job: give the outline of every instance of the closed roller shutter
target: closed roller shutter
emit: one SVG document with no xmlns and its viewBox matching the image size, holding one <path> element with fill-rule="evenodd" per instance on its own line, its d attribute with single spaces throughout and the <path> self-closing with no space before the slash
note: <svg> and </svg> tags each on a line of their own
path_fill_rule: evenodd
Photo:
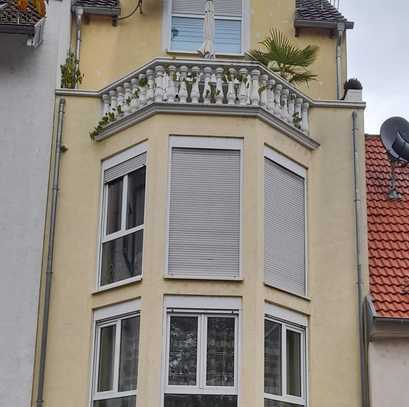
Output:
<svg viewBox="0 0 409 407">
<path fill-rule="evenodd" d="M 228 150 L 180 148 L 172 148 L 170 192 L 169 227 L 169 243 L 168 274 L 173 275 L 191 277 L 218 278 L 230 278 L 239 277 L 240 271 L 240 150 Z"/>
<path fill-rule="evenodd" d="M 143 153 L 108 169 L 104 173 L 104 182 L 106 183 L 133 171 L 145 165 L 146 165 L 146 153 Z"/>
<path fill-rule="evenodd" d="M 185 14 L 204 15 L 206 0 L 172 0 L 172 14 Z M 215 12 L 216 16 L 241 17 L 242 15 L 242 0 L 214 0 Z"/>
<path fill-rule="evenodd" d="M 277 164 L 265 157 L 265 182 L 264 189 L 265 195 L 264 254 L 265 281 L 269 284 L 282 289 L 299 294 L 304 296 L 306 283 L 305 272 L 305 183 L 303 178 Z"/>
</svg>

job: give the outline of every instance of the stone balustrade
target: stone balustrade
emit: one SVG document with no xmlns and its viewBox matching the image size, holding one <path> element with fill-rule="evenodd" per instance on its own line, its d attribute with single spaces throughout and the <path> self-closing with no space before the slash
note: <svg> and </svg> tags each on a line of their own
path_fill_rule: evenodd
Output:
<svg viewBox="0 0 409 407">
<path fill-rule="evenodd" d="M 261 64 L 250 62 L 239 62 L 212 60 L 192 60 L 156 59 L 139 70 L 116 82 L 102 91 L 103 117 L 102 121 L 107 125 L 124 117 L 128 116 L 153 103 L 180 105 L 208 105 L 250 107 L 258 107 L 263 109 L 271 115 L 302 132 L 308 135 L 309 127 L 309 109 L 311 101 L 296 89 L 277 75 L 264 68 Z"/>
</svg>

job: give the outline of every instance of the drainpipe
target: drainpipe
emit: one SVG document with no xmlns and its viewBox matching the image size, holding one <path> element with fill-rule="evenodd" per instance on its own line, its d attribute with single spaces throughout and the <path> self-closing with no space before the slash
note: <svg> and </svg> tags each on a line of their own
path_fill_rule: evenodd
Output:
<svg viewBox="0 0 409 407">
<path fill-rule="evenodd" d="M 345 27 L 345 23 L 337 23 L 337 27 L 336 31 L 337 35 L 336 54 L 336 71 L 337 93 L 337 99 L 340 100 L 341 98 L 341 91 L 342 87 L 341 78 L 341 53 L 342 39 L 346 28 Z"/>
<path fill-rule="evenodd" d="M 79 69 L 80 57 L 81 37 L 81 24 L 84 11 L 84 9 L 80 7 L 75 8 L 76 24 L 76 44 L 75 51 L 76 67 L 75 71 L 76 73 Z M 78 84 L 76 84 L 76 87 L 78 87 Z"/>
<path fill-rule="evenodd" d="M 60 98 L 59 103 L 56 140 L 54 156 L 53 177 L 52 186 L 51 211 L 49 227 L 48 248 L 45 287 L 45 293 L 43 309 L 43 316 L 39 365 L 39 374 L 36 406 L 41 407 L 44 402 L 43 398 L 44 390 L 45 368 L 48 332 L 48 327 L 51 289 L 53 270 L 53 260 L 56 216 L 59 186 L 59 174 L 61 153 L 67 150 L 61 143 L 62 138 L 65 98 Z"/>
<path fill-rule="evenodd" d="M 362 407 L 368 407 L 368 392 L 367 355 L 365 343 L 365 336 L 363 314 L 363 290 L 362 267 L 362 253 L 361 249 L 362 245 L 362 208 L 360 187 L 359 164 L 359 158 L 357 144 L 357 113 L 355 110 L 352 114 L 353 129 L 352 127 L 353 145 L 353 158 L 354 180 L 354 195 L 356 248 L 356 273 L 357 295 L 358 317 L 360 351 L 360 371 L 361 387 Z"/>
</svg>

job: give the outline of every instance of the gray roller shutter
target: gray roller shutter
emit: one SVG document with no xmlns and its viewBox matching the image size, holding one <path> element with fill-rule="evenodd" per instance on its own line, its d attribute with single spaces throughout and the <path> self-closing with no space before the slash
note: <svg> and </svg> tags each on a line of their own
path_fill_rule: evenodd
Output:
<svg viewBox="0 0 409 407">
<path fill-rule="evenodd" d="M 206 0 L 172 0 L 172 14 L 185 14 L 204 15 Z M 242 0 L 214 0 L 215 10 L 216 16 L 241 17 L 242 15 Z"/>
<path fill-rule="evenodd" d="M 273 162 L 265 157 L 265 172 L 264 191 L 265 195 L 264 226 L 264 257 L 265 279 L 266 283 L 282 289 L 303 295 L 305 294 L 305 183 L 303 178 Z"/>
<path fill-rule="evenodd" d="M 230 278 L 239 277 L 240 270 L 240 150 L 221 150 L 182 148 L 172 148 L 170 187 L 168 271 L 170 275 L 211 278 Z"/>
<path fill-rule="evenodd" d="M 139 155 L 108 169 L 104 173 L 104 182 L 106 183 L 111 181 L 126 174 L 135 170 L 145 165 L 146 165 L 146 152 Z"/>
</svg>

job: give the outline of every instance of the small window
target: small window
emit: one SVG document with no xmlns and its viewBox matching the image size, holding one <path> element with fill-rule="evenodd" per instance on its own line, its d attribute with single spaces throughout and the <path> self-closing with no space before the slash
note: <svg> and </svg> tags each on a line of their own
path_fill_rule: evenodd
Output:
<svg viewBox="0 0 409 407">
<path fill-rule="evenodd" d="M 167 360 L 166 385 L 164 399 L 164 407 L 177 407 L 182 406 L 191 407 L 205 405 L 216 407 L 237 407 L 237 345 L 238 317 L 232 313 L 226 314 L 187 313 L 179 311 L 168 313 L 167 332 L 168 337 L 167 346 Z"/>
<path fill-rule="evenodd" d="M 201 47 L 203 40 L 203 26 L 204 20 L 205 0 L 168 0 L 171 2 L 170 47 L 170 51 L 191 52 L 195 52 Z M 243 20 L 243 0 L 215 0 L 215 52 L 221 54 L 238 54 L 243 52 L 242 40 Z"/>
<path fill-rule="evenodd" d="M 305 394 L 305 329 L 301 327 L 280 321 L 267 316 L 264 325 L 264 387 L 265 407 L 279 407 L 305 406 L 306 395 Z"/>
<path fill-rule="evenodd" d="M 134 407 L 136 404 L 138 373 L 139 343 L 140 315 L 136 311 L 119 317 L 104 318 L 104 320 L 96 321 L 93 393 L 92 407 Z"/>
<path fill-rule="evenodd" d="M 144 223 L 146 169 L 146 153 L 144 153 L 104 169 L 104 177 L 102 233 L 100 259 L 99 285 L 104 286 L 142 275 L 142 259 Z"/>
</svg>

